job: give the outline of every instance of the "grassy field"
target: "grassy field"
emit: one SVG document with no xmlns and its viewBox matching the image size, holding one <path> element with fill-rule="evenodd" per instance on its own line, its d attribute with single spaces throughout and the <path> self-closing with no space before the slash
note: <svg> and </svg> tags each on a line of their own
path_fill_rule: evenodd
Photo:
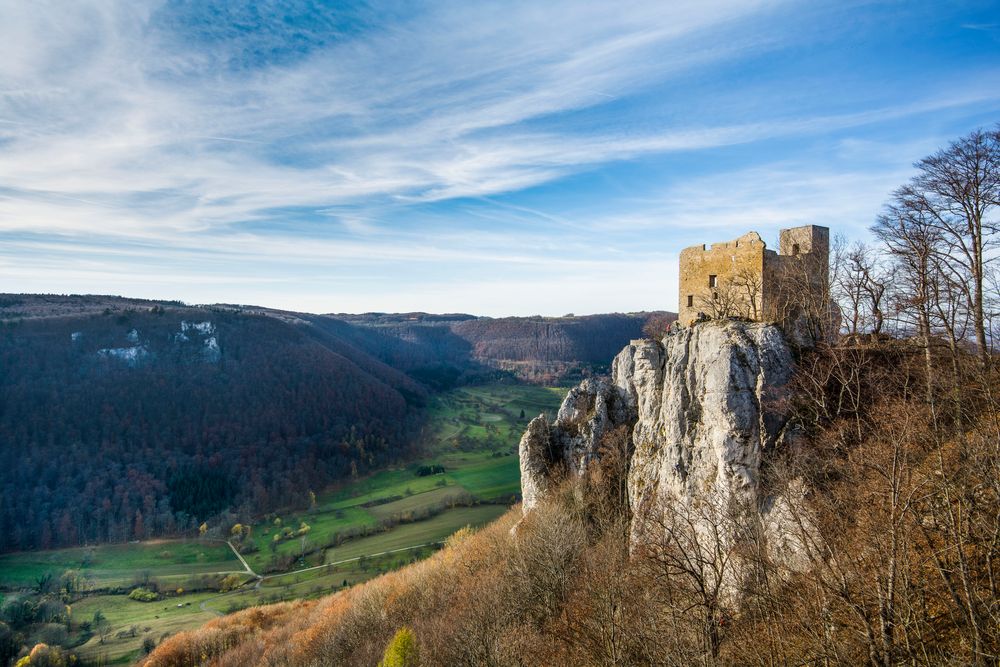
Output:
<svg viewBox="0 0 1000 667">
<path fill-rule="evenodd" d="M 204 602 L 204 608 L 220 615 L 251 606 L 296 599 L 308 599 L 330 594 L 384 573 L 425 558 L 438 549 L 439 545 L 410 548 L 381 556 L 367 556 L 363 559 L 354 559 L 335 565 L 331 564 L 315 570 L 277 575 L 264 579 L 258 587 L 247 587 L 234 592 L 217 595 Z"/>
<path fill-rule="evenodd" d="M 444 486 L 421 493 L 371 507 L 369 511 L 374 517 L 381 520 L 399 516 L 412 515 L 435 507 L 443 502 L 455 501 L 462 498 L 462 493 L 453 486 Z"/>
<path fill-rule="evenodd" d="M 219 615 L 214 611 L 201 609 L 201 603 L 213 597 L 215 593 L 195 593 L 153 602 L 137 602 L 124 595 L 105 595 L 86 597 L 71 606 L 73 621 L 80 622 L 93 619 L 95 612 L 100 611 L 109 622 L 110 630 L 103 644 L 97 633 L 76 649 L 81 657 L 95 659 L 102 657 L 107 662 L 131 661 L 141 651 L 143 640 L 148 637 L 157 643 L 166 635 L 198 626 Z"/>
<path fill-rule="evenodd" d="M 75 570 L 90 588 L 96 589 L 129 585 L 137 576 L 148 573 L 155 578 L 166 577 L 176 578 L 199 574 L 229 571 L 242 571 L 243 567 L 227 545 L 221 541 L 210 542 L 195 540 L 165 540 L 131 544 L 108 545 L 0 555 L 0 584 L 9 589 L 35 585 L 45 574 L 58 577 L 68 570 Z"/>
<path fill-rule="evenodd" d="M 350 541 L 340 547 L 325 550 L 324 565 L 306 570 L 268 576 L 261 581 L 259 586 L 212 597 L 204 606 L 218 613 L 225 613 L 237 608 L 291 599 L 315 597 L 333 592 L 420 559 L 434 552 L 446 538 L 465 526 L 480 526 L 502 515 L 508 508 L 500 505 L 481 505 L 472 507 L 456 508 L 426 521 L 402 525 L 391 531 Z"/>
<path fill-rule="evenodd" d="M 394 530 L 347 542 L 341 546 L 326 550 L 324 562 L 334 563 L 371 554 L 375 554 L 410 546 L 442 541 L 456 531 L 468 525 L 474 527 L 486 524 L 506 512 L 507 507 L 502 505 L 481 505 L 470 507 L 459 507 L 448 511 L 427 520 L 398 526 Z"/>
<path fill-rule="evenodd" d="M 335 544 L 340 539 L 365 539 L 358 531 L 379 531 L 380 523 L 395 519 L 408 521 L 421 512 L 427 512 L 464 496 L 483 503 L 496 503 L 506 506 L 514 502 L 520 489 L 519 465 L 516 450 L 518 440 L 528 421 L 542 412 L 554 413 L 565 392 L 561 389 L 512 385 L 490 385 L 463 388 L 435 397 L 430 407 L 428 425 L 424 434 L 427 456 L 404 468 L 385 470 L 318 497 L 316 507 L 311 510 L 281 515 L 279 525 L 272 520 L 254 525 L 251 536 L 257 550 L 244 557 L 259 575 L 271 570 L 291 557 L 302 567 L 318 563 L 300 554 L 315 554 L 320 548 Z M 308 532 L 274 543 L 274 534 L 287 527 L 296 533 L 304 522 L 309 528 Z M 415 474 L 419 466 L 443 466 L 445 473 L 422 476 Z"/>
<path fill-rule="evenodd" d="M 141 579 L 151 579 L 170 592 L 182 587 L 189 592 L 150 603 L 136 602 L 123 595 L 92 594 L 72 604 L 73 623 L 91 619 L 98 609 L 110 622 L 104 643 L 96 636 L 76 634 L 80 656 L 109 663 L 134 661 L 147 637 L 158 643 L 164 635 L 200 625 L 215 616 L 256 604 L 324 595 L 427 556 L 448 536 L 465 526 L 479 527 L 504 513 L 520 491 L 517 442 L 528 421 L 542 412 L 554 413 L 565 390 L 513 385 L 494 385 L 459 389 L 434 397 L 423 438 L 426 456 L 409 466 L 379 472 L 318 496 L 314 508 L 267 517 L 254 524 L 246 541 L 254 544 L 244 556 L 251 569 L 263 578 L 234 592 L 190 592 L 204 583 L 206 577 L 246 571 L 224 541 L 175 540 L 0 555 L 0 591 L 34 587 L 47 573 L 57 578 L 68 570 L 78 571 L 88 590 L 129 587 Z M 419 466 L 441 466 L 444 472 L 419 476 Z M 287 528 L 293 535 L 275 542 L 274 536 Z M 271 573 L 277 567 L 292 571 Z"/>
</svg>

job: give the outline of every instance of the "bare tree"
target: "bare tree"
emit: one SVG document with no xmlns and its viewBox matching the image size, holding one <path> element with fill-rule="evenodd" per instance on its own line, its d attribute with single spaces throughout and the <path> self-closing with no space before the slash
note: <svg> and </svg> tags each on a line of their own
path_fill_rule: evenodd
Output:
<svg viewBox="0 0 1000 667">
<path fill-rule="evenodd" d="M 892 286 L 895 305 L 895 316 L 904 330 L 915 332 L 924 352 L 926 399 L 936 420 L 940 409 L 935 399 L 935 391 L 943 390 L 950 396 L 953 424 L 961 426 L 960 386 L 964 373 L 960 368 L 965 357 L 963 345 L 968 338 L 974 316 L 969 306 L 968 275 L 961 268 L 961 262 L 954 261 L 952 249 L 930 213 L 894 200 L 880 215 L 872 231 L 883 241 L 896 268 L 899 278 Z M 947 347 L 949 371 L 943 374 L 935 370 L 935 348 Z"/>
<path fill-rule="evenodd" d="M 934 258 L 941 254 L 941 245 L 938 232 L 929 222 L 926 214 L 895 202 L 888 205 L 872 229 L 877 238 L 881 240 L 897 267 L 898 279 L 894 285 L 896 304 L 895 310 L 905 328 L 914 327 L 923 349 L 928 382 L 927 389 L 928 404 L 934 405 L 930 380 L 932 376 L 931 325 L 933 308 L 932 297 L 939 278 Z"/>
<path fill-rule="evenodd" d="M 883 266 L 875 249 L 858 242 L 842 253 L 837 259 L 842 265 L 838 268 L 835 288 L 842 306 L 843 314 L 847 321 L 848 333 L 855 335 L 867 331 L 877 335 L 882 333 L 885 320 L 884 308 L 887 290 L 891 282 L 891 270 Z"/>
<path fill-rule="evenodd" d="M 726 494 L 707 494 L 704 498 L 690 499 L 675 498 L 662 503 L 653 511 L 638 515 L 638 545 L 635 551 L 657 597 L 670 639 L 669 646 L 675 664 L 718 664 L 726 627 L 731 621 L 732 607 L 738 599 L 741 582 L 747 571 L 747 560 L 740 555 L 757 536 L 755 514 L 748 499 Z"/>
<path fill-rule="evenodd" d="M 731 278 L 731 288 L 742 303 L 742 315 L 748 319 L 758 320 L 762 315 L 761 304 L 763 285 L 763 277 L 760 273 L 744 267 L 738 270 Z"/>
<path fill-rule="evenodd" d="M 662 638 L 645 631 L 649 625 L 655 625 L 657 621 L 642 593 L 641 580 L 636 577 L 636 567 L 630 562 L 627 543 L 618 533 L 610 533 L 584 553 L 580 573 L 575 582 L 571 597 L 563 613 L 555 624 L 554 633 L 576 657 L 571 664 L 590 664 L 612 667 L 651 663 L 649 652 Z"/>
<path fill-rule="evenodd" d="M 759 272 L 746 268 L 741 268 L 731 275 L 723 277 L 711 292 L 699 296 L 699 307 L 713 319 L 738 318 L 757 320 L 762 316 L 762 300 L 763 278 Z"/>
<path fill-rule="evenodd" d="M 813 253 L 804 253 L 783 258 L 780 279 L 776 281 L 765 316 L 783 325 L 787 332 L 791 332 L 794 339 L 812 343 L 831 340 L 840 328 L 840 314 L 834 297 L 832 267 L 825 265 L 821 256 Z"/>
<path fill-rule="evenodd" d="M 856 254 L 853 248 L 837 259 L 837 264 L 840 268 L 835 286 L 845 323 L 847 334 L 852 335 L 858 334 L 863 329 L 863 296 L 861 287 L 862 279 L 858 272 L 854 270 L 857 262 L 851 261 L 852 256 Z"/>
<path fill-rule="evenodd" d="M 713 319 L 724 319 L 734 317 L 743 317 L 744 309 L 742 301 L 742 296 L 733 284 L 732 280 L 724 279 L 715 287 L 710 292 L 699 295 L 698 304 L 700 310 Z"/>
<path fill-rule="evenodd" d="M 986 288 L 990 265 L 995 259 L 1000 240 L 997 235 L 998 222 L 989 218 L 1000 205 L 1000 129 L 991 131 L 978 130 L 954 142 L 949 147 L 915 163 L 918 173 L 911 182 L 894 192 L 892 209 L 907 220 L 918 220 L 932 232 L 936 242 L 933 246 L 942 276 L 959 291 L 969 311 L 980 360 L 984 367 L 989 365 L 990 351 L 986 330 L 988 306 Z"/>
</svg>

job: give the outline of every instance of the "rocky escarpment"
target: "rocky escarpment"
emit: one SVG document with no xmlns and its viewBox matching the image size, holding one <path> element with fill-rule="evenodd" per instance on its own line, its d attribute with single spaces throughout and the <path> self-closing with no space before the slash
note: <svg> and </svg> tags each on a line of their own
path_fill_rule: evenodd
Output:
<svg viewBox="0 0 1000 667">
<path fill-rule="evenodd" d="M 519 448 L 521 471 L 523 508 L 525 512 L 533 508 L 556 479 L 564 475 L 579 477 L 585 473 L 589 465 L 598 455 L 601 442 L 605 434 L 619 426 L 632 426 L 636 421 L 635 402 L 627 392 L 603 378 L 588 378 L 569 391 L 558 412 L 555 422 L 550 425 L 544 414 L 532 420 L 521 440 Z"/>
<path fill-rule="evenodd" d="M 641 340 L 627 347 L 614 361 L 614 383 L 628 393 L 636 406 L 637 418 L 633 433 L 634 453 L 631 460 L 628 484 L 630 503 L 636 515 L 644 515 L 669 502 L 695 497 L 724 507 L 734 501 L 761 507 L 760 473 L 763 459 L 781 435 L 785 421 L 782 408 L 784 388 L 792 374 L 792 356 L 780 330 L 774 325 L 733 323 L 703 323 L 665 338 L 662 343 Z"/>
<path fill-rule="evenodd" d="M 705 322 L 686 328 L 679 328 L 660 341 L 635 340 L 615 357 L 610 380 L 587 380 L 569 393 L 553 425 L 540 416 L 531 422 L 520 443 L 524 512 L 529 511 L 548 487 L 560 466 L 568 475 L 583 475 L 589 462 L 599 453 L 601 436 L 614 426 L 625 425 L 630 431 L 632 452 L 627 487 L 633 518 L 633 539 L 639 540 L 649 522 L 662 518 L 663 510 L 698 506 L 728 513 L 733 507 L 752 510 L 766 527 L 773 507 L 783 506 L 779 499 L 767 497 L 761 483 L 762 464 L 784 435 L 784 392 L 793 370 L 792 354 L 780 329 L 774 325 L 738 322 Z"/>
</svg>

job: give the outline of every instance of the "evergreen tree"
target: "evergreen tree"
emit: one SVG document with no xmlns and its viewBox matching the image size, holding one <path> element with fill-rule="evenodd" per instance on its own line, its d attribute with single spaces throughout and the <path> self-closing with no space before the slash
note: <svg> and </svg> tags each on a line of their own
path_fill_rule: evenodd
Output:
<svg viewBox="0 0 1000 667">
<path fill-rule="evenodd" d="M 418 651 L 414 632 L 408 627 L 404 626 L 398 630 L 388 645 L 381 661 L 378 667 L 416 667 L 419 663 Z"/>
</svg>

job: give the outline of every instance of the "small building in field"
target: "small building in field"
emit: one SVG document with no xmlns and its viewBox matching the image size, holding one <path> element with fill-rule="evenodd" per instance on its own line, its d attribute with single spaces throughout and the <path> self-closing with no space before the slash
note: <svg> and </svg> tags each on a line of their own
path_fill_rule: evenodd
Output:
<svg viewBox="0 0 1000 667">
<path fill-rule="evenodd" d="M 780 230 L 778 251 L 770 250 L 757 232 L 750 232 L 732 241 L 689 247 L 680 253 L 678 322 L 686 326 L 704 317 L 716 319 L 734 317 L 787 324 L 792 321 L 801 322 L 803 315 L 819 314 L 818 320 L 829 319 L 829 295 L 827 287 L 830 249 L 829 228 L 820 226 L 809 225 Z"/>
</svg>

